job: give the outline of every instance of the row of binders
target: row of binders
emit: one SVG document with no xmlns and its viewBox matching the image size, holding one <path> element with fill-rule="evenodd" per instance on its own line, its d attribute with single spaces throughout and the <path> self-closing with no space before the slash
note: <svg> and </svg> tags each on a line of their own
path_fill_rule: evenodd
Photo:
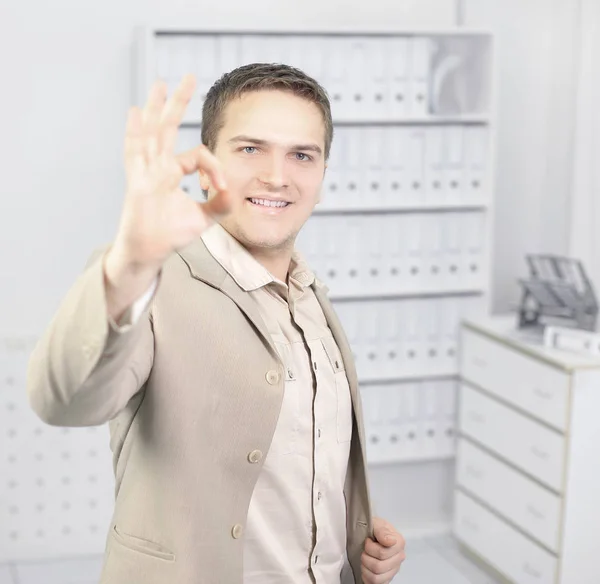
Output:
<svg viewBox="0 0 600 584">
<path fill-rule="evenodd" d="M 482 314 L 485 309 L 485 298 L 478 295 L 442 297 L 335 302 L 335 308 L 346 333 L 353 352 L 360 382 L 372 382 L 396 379 L 456 375 L 458 371 L 458 336 L 459 326 L 463 319 Z"/>
<path fill-rule="evenodd" d="M 474 205 L 486 203 L 489 198 L 486 160 L 488 152 L 489 128 L 484 125 L 451 125 L 434 127 L 395 126 L 347 127 L 336 127 L 323 187 L 323 207 L 334 209 L 355 209 L 385 207 L 395 208 L 443 205 Z"/>
<path fill-rule="evenodd" d="M 361 387 L 361 398 L 363 406 L 367 444 L 367 462 L 371 464 L 452 457 L 455 451 L 455 432 L 457 381 L 451 379 L 371 385 Z"/>
<path fill-rule="evenodd" d="M 397 210 L 443 206 L 457 207 L 466 206 L 485 206 L 490 198 L 487 160 L 489 133 L 488 127 L 481 125 L 451 125 L 438 127 L 350 126 L 336 127 L 330 155 L 322 188 L 322 201 L 315 210 Z M 190 150 L 200 144 L 200 128 L 181 128 L 178 138 L 178 151 Z M 193 175 L 185 178 L 187 190 L 197 195 L 199 190 L 198 177 Z"/>
<path fill-rule="evenodd" d="M 299 68 L 320 82 L 329 93 L 334 120 L 364 119 L 368 121 L 413 118 L 421 119 L 430 116 L 439 97 L 435 94 L 444 88 L 443 78 L 432 75 L 432 56 L 436 51 L 436 37 L 422 36 L 347 35 L 251 34 L 160 34 L 155 38 L 155 74 L 167 82 L 172 91 L 184 75 L 192 72 L 198 79 L 197 93 L 188 108 L 186 121 L 194 122 L 201 118 L 201 107 L 207 92 L 217 78 L 239 66 L 251 63 L 283 63 Z M 449 62 L 455 67 L 456 55 L 448 55 Z M 475 45 L 472 52 L 478 51 Z"/>
<path fill-rule="evenodd" d="M 298 235 L 297 246 L 319 278 L 328 286 L 331 296 L 348 298 L 378 295 L 399 295 L 429 293 L 449 293 L 465 291 L 483 291 L 487 287 L 486 238 L 486 213 L 481 211 L 453 212 L 438 213 L 410 213 L 313 215 Z"/>
</svg>

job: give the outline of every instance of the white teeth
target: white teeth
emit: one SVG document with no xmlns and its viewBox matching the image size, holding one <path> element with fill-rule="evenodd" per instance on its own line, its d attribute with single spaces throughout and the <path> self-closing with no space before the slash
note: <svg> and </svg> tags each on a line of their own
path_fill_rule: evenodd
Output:
<svg viewBox="0 0 600 584">
<path fill-rule="evenodd" d="M 251 198 L 250 200 L 255 204 L 257 204 L 269 207 L 284 207 L 288 205 L 288 203 L 283 201 L 270 201 L 268 200 Z"/>
</svg>

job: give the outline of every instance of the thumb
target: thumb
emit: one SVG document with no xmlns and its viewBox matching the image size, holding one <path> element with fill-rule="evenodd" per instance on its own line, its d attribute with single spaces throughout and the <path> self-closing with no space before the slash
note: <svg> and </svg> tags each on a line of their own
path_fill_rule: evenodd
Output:
<svg viewBox="0 0 600 584">
<path fill-rule="evenodd" d="M 386 547 L 390 547 L 396 544 L 397 541 L 394 533 L 384 526 L 375 531 L 375 535 L 377 542 Z"/>
</svg>

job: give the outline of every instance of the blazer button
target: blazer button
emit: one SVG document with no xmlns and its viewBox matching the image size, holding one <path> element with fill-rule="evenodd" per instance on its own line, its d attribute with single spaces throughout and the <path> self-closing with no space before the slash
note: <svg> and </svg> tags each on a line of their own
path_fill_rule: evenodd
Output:
<svg viewBox="0 0 600 584">
<path fill-rule="evenodd" d="M 238 539 L 242 536 L 243 532 L 243 526 L 239 524 L 236 524 L 232 529 L 232 534 L 233 538 Z"/>
<path fill-rule="evenodd" d="M 271 385 L 274 385 L 278 383 L 279 379 L 279 373 L 275 370 L 271 370 L 267 372 L 266 377 L 267 382 Z"/>
<path fill-rule="evenodd" d="M 259 450 L 255 450 L 251 452 L 250 452 L 248 456 L 248 459 L 250 463 L 258 463 L 262 458 L 262 452 Z"/>
</svg>

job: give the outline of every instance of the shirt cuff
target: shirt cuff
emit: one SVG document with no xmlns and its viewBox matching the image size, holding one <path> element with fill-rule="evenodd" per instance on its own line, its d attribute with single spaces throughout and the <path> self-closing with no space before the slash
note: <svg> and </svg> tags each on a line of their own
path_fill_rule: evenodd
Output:
<svg viewBox="0 0 600 584">
<path fill-rule="evenodd" d="M 152 283 L 145 293 L 128 308 L 117 324 L 110 315 L 108 316 L 110 327 L 116 332 L 121 333 L 125 333 L 137 323 L 144 312 L 147 308 L 153 296 L 158 284 L 158 276 Z"/>
</svg>

